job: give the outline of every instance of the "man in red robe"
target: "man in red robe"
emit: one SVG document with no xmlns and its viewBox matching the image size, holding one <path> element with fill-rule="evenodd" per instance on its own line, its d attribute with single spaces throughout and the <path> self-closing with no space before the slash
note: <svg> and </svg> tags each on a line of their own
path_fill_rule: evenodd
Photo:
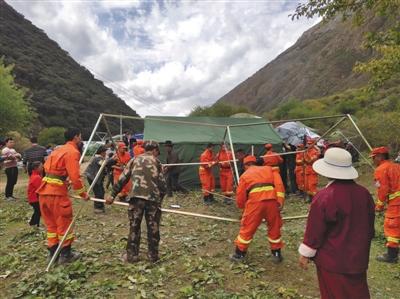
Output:
<svg viewBox="0 0 400 299">
<path fill-rule="evenodd" d="M 341 299 L 345 298 L 360 299 L 370 298 L 367 281 L 367 271 L 371 241 L 374 235 L 374 221 L 375 215 L 374 211 L 375 205 L 372 197 L 367 189 L 357 184 L 352 180 L 358 177 L 358 173 L 352 166 L 352 158 L 350 153 L 343 149 L 337 148 L 331 148 L 326 151 L 324 158 L 317 161 L 313 164 L 313 169 L 319 174 L 333 180 L 327 186 L 316 194 L 311 205 L 303 242 L 299 248 L 300 257 L 299 261 L 301 268 L 306 269 L 310 259 L 316 264 L 320 290 L 322 299 Z"/>
</svg>

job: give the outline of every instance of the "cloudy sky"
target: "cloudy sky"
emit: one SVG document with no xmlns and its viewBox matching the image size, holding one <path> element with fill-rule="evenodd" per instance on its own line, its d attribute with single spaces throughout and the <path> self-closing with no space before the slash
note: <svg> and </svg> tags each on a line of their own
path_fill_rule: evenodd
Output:
<svg viewBox="0 0 400 299">
<path fill-rule="evenodd" d="M 221 1 L 216 0 L 184 1 L 110 1 L 82 1 L 69 0 L 61 1 L 32 0 L 26 1 L 8 0 L 6 1 L 34 24 L 43 30 L 75 59 L 91 71 L 142 116 L 149 115 L 186 115 L 196 105 L 210 105 L 289 47 L 300 37 L 303 32 L 315 24 L 317 20 L 306 20 L 292 21 L 288 16 L 298 4 L 298 0 L 281 1 L 277 0 Z"/>
</svg>

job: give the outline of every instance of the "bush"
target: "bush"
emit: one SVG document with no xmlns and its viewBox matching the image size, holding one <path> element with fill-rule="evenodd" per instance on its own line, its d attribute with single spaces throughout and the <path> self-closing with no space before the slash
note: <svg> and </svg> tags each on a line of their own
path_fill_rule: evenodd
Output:
<svg viewBox="0 0 400 299">
<path fill-rule="evenodd" d="M 44 146 L 45 146 L 49 145 L 47 144 L 60 145 L 65 143 L 64 135 L 65 129 L 61 127 L 49 127 L 51 128 L 46 128 L 41 131 L 38 136 L 38 143 Z"/>
</svg>

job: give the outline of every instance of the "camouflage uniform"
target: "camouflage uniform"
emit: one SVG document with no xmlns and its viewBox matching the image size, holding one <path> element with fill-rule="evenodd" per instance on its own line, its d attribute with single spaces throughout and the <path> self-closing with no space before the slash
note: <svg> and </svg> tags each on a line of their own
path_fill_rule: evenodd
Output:
<svg viewBox="0 0 400 299">
<path fill-rule="evenodd" d="M 113 187 L 112 196 L 114 199 L 131 177 L 133 183 L 133 187 L 129 195 L 130 200 L 128 211 L 128 215 L 130 222 L 130 228 L 127 245 L 127 257 L 130 262 L 138 258 L 141 232 L 141 224 L 144 213 L 147 226 L 148 250 L 148 256 L 150 260 L 154 261 L 158 259 L 158 247 L 160 238 L 159 227 L 161 216 L 161 203 L 166 191 L 166 183 L 162 171 L 162 167 L 160 161 L 153 156 L 151 152 L 146 152 L 128 163 L 118 181 Z"/>
</svg>

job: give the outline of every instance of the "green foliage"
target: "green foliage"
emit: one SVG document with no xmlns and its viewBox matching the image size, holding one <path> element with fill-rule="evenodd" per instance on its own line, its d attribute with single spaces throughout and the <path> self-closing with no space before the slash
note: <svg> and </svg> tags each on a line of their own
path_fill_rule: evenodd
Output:
<svg viewBox="0 0 400 299">
<path fill-rule="evenodd" d="M 298 5 L 291 19 L 303 17 L 311 18 L 315 16 L 323 17 L 326 20 L 332 19 L 339 15 L 345 20 L 348 18 L 352 18 L 355 24 L 361 26 L 364 22 L 372 17 L 381 16 L 390 19 L 391 23 L 385 30 L 378 32 L 371 32 L 367 34 L 366 39 L 365 46 L 375 51 L 380 55 L 366 62 L 358 62 L 353 69 L 357 72 L 367 73 L 371 74 L 371 79 L 369 83 L 369 90 L 373 91 L 382 86 L 383 84 L 391 79 L 400 77 L 400 21 L 398 17 L 400 14 L 400 1 L 396 0 L 366 0 L 354 1 L 332 0 L 308 0 L 307 2 Z"/>
<path fill-rule="evenodd" d="M 15 84 L 13 74 L 12 76 L 13 65 L 5 66 L 3 57 L 0 60 L 0 131 L 0 135 L 4 135 L 7 131 L 25 131 L 30 125 L 30 123 L 33 119 L 34 115 L 28 103 L 25 99 L 27 90 L 20 87 Z"/>
<path fill-rule="evenodd" d="M 61 127 L 49 127 L 51 128 L 46 128 L 41 131 L 38 136 L 38 143 L 44 146 L 47 146 L 48 144 L 57 145 L 64 144 L 65 142 L 64 135 L 65 129 Z"/>
<path fill-rule="evenodd" d="M 200 116 L 221 117 L 228 117 L 234 114 L 241 113 L 250 113 L 248 109 L 246 108 L 247 107 L 230 105 L 222 102 L 218 102 L 213 105 L 209 106 L 198 106 L 194 107 L 189 115 L 190 116 Z"/>
</svg>

